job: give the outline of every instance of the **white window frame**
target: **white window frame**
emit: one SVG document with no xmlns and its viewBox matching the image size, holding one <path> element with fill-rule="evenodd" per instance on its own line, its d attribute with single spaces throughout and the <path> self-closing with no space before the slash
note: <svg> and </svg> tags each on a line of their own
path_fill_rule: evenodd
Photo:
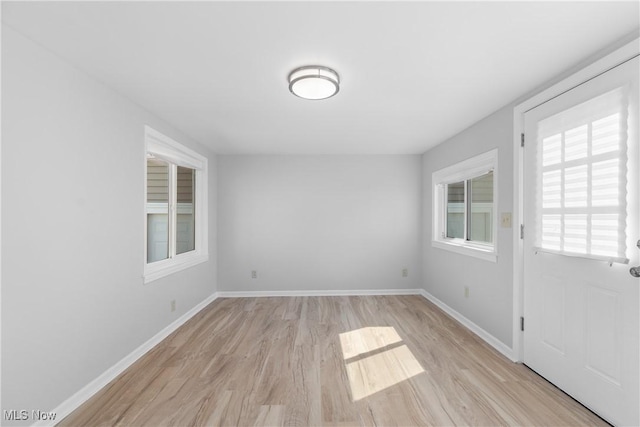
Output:
<svg viewBox="0 0 640 427">
<path fill-rule="evenodd" d="M 188 148 L 150 127 L 145 125 L 144 195 L 144 280 L 145 284 L 201 263 L 208 261 L 208 162 L 207 158 Z M 172 165 L 171 169 L 181 166 L 195 170 L 195 219 L 195 233 L 194 250 L 175 255 L 176 229 L 170 225 L 169 246 L 169 258 L 147 264 L 147 216 L 148 212 L 147 195 L 147 154 L 151 154 L 155 157 L 168 161 Z M 175 210 L 173 200 L 170 196 L 170 209 Z M 173 180 L 170 184 L 170 188 L 175 187 Z M 169 175 L 175 179 L 175 173 L 170 173 Z M 170 218 L 176 216 L 170 214 Z"/>
<path fill-rule="evenodd" d="M 437 248 L 497 263 L 498 249 L 497 243 L 498 217 L 497 207 L 498 203 L 498 150 L 494 149 L 487 152 L 434 172 L 432 176 L 433 217 L 432 226 L 432 246 Z M 492 237 L 492 243 L 486 243 L 456 238 L 446 237 L 446 184 L 464 181 L 466 195 L 466 181 L 483 175 L 493 170 Z M 467 224 L 465 219 L 465 237 Z"/>
</svg>

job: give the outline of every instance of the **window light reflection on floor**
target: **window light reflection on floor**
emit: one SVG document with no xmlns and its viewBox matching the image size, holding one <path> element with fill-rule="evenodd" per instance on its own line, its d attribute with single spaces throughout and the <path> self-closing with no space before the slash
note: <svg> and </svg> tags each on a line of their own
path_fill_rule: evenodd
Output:
<svg viewBox="0 0 640 427">
<path fill-rule="evenodd" d="M 343 355 L 350 384 L 353 401 L 357 401 L 415 376 L 425 371 L 393 327 L 366 327 L 340 334 L 340 339 Z"/>
</svg>

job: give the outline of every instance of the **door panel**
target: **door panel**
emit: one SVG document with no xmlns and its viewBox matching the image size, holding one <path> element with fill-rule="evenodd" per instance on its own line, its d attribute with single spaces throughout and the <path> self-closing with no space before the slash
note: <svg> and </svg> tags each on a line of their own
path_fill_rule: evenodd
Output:
<svg viewBox="0 0 640 427">
<path fill-rule="evenodd" d="M 610 422 L 617 425 L 640 425 L 639 391 L 640 339 L 640 280 L 629 275 L 629 267 L 640 264 L 640 250 L 635 246 L 639 236 L 638 193 L 638 79 L 639 61 L 637 57 L 525 113 L 524 192 L 525 231 L 524 246 L 524 363 Z M 617 92 L 623 93 L 623 111 L 617 116 L 596 101 Z M 550 121 L 555 126 L 566 126 L 557 136 L 547 132 Z M 626 138 L 626 146 L 617 151 L 611 138 Z M 603 111 L 601 118 L 597 110 L 585 112 L 585 105 L 594 105 Z M 619 245 L 621 233 L 626 233 L 626 249 Z M 624 248 L 615 256 L 606 255 L 614 248 Z M 590 116 L 583 119 L 576 111 Z M 622 161 L 615 160 L 623 152 Z M 619 225 L 618 217 L 626 220 Z"/>
<path fill-rule="evenodd" d="M 542 341 L 547 345 L 562 355 L 565 353 L 565 326 L 564 324 L 565 314 L 564 310 L 565 306 L 565 287 L 564 283 L 561 279 L 544 274 L 542 283 L 543 289 L 543 315 L 541 320 L 543 325 L 542 328 Z"/>
<path fill-rule="evenodd" d="M 616 356 L 621 354 L 622 349 L 620 339 L 621 326 L 619 312 L 621 308 L 619 292 L 615 292 L 596 285 L 588 285 L 587 298 L 587 338 L 586 348 L 587 354 L 586 367 L 603 378 L 620 386 L 620 358 Z"/>
</svg>

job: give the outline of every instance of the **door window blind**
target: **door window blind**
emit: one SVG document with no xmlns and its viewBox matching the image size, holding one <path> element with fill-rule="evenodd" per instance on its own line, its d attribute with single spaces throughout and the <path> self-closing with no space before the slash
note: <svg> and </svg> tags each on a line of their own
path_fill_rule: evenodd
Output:
<svg viewBox="0 0 640 427">
<path fill-rule="evenodd" d="M 626 257 L 627 143 L 627 123 L 628 117 L 627 96 L 628 88 L 618 88 L 540 121 L 537 127 L 537 179 L 537 249 L 560 254 L 607 260 L 611 262 L 629 262 Z"/>
</svg>

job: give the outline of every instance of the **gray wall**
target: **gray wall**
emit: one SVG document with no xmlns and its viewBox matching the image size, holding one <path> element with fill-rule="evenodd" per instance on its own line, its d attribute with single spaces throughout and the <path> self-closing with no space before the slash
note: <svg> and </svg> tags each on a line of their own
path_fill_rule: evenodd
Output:
<svg viewBox="0 0 640 427">
<path fill-rule="evenodd" d="M 323 290 L 348 290 L 420 288 L 420 254 L 421 172 L 420 156 L 393 156 L 219 156 L 219 289 L 226 291 Z M 403 268 L 408 268 L 410 276 L 403 278 L 401 274 Z M 251 279 L 251 270 L 257 270 L 258 279 Z"/>
<path fill-rule="evenodd" d="M 505 344 L 511 347 L 512 337 L 512 309 L 513 233 L 516 228 L 501 228 L 498 222 L 498 259 L 495 263 L 432 247 L 432 173 L 446 167 L 495 148 L 498 148 L 498 219 L 502 212 L 511 212 L 513 201 L 513 106 L 508 106 L 475 124 L 461 133 L 428 151 L 422 156 L 423 174 L 422 198 L 423 204 L 423 248 L 422 255 L 423 287 L 428 292 L 479 326 Z M 469 287 L 469 297 L 465 299 L 464 288 Z"/>
<path fill-rule="evenodd" d="M 509 347 L 512 347 L 513 305 L 513 233 L 519 233 L 519 224 L 512 218 L 512 229 L 501 228 L 498 220 L 498 262 L 493 263 L 432 247 L 432 172 L 495 148 L 499 150 L 498 219 L 503 212 L 513 212 L 513 193 L 516 182 L 513 165 L 515 143 L 513 139 L 513 111 L 515 106 L 637 38 L 639 34 L 637 31 L 622 38 L 606 48 L 597 52 L 559 75 L 548 81 L 499 110 L 423 154 L 423 193 L 422 256 L 423 288 L 444 303 L 479 326 Z M 464 297 L 464 286 L 470 287 L 469 298 Z"/>
<path fill-rule="evenodd" d="M 211 153 L 168 125 L 15 32 L 3 25 L 2 34 L 2 399 L 3 409 L 51 410 L 90 382 L 187 311 L 216 291 L 216 159 Z M 210 261 L 145 285 L 142 280 L 144 257 L 144 127 L 145 123 L 192 148 L 209 158 Z M 177 300 L 177 311 L 170 312 L 170 302 Z"/>
</svg>

